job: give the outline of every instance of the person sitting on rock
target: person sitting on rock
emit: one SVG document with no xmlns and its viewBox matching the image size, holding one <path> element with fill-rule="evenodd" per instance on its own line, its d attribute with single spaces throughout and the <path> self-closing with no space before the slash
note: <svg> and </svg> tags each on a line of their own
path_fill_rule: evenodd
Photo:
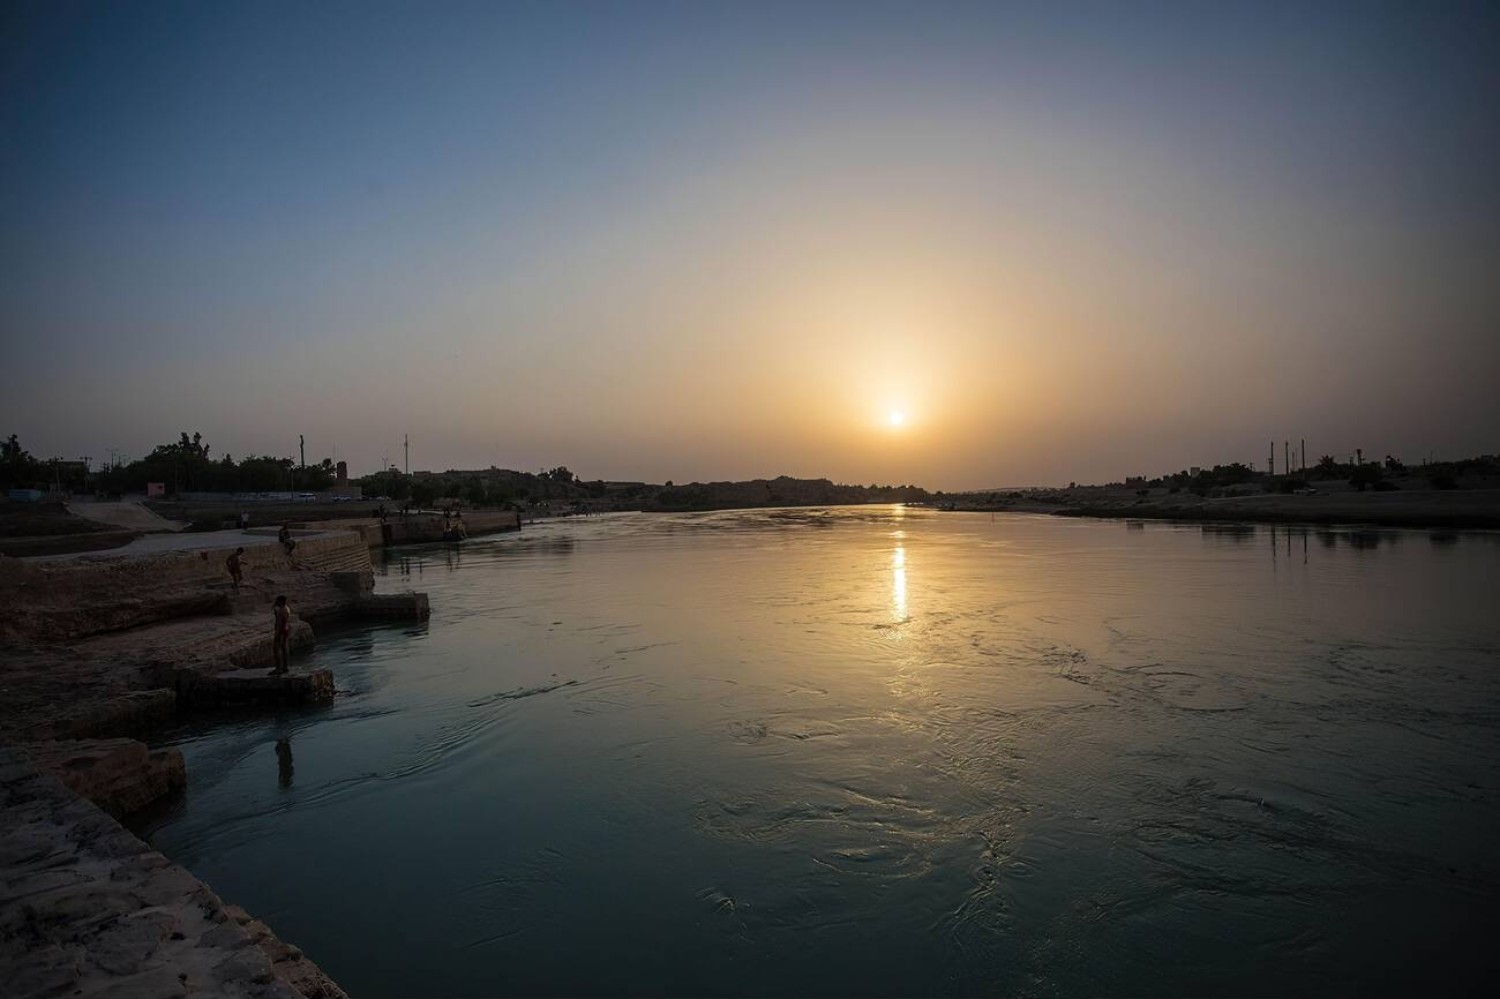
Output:
<svg viewBox="0 0 1500 999">
<path fill-rule="evenodd" d="M 226 566 L 232 579 L 234 592 L 239 593 L 243 566 L 242 561 L 245 551 L 243 547 L 239 547 L 226 559 Z"/>
<path fill-rule="evenodd" d="M 296 540 L 293 540 L 289 524 L 284 523 L 282 526 L 278 535 L 278 540 L 282 543 L 285 548 L 287 556 L 291 556 L 297 544 Z"/>
</svg>

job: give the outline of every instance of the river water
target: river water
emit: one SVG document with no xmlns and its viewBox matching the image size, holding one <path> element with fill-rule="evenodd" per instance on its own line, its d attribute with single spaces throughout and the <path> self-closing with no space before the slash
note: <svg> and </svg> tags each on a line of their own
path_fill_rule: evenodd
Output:
<svg viewBox="0 0 1500 999">
<path fill-rule="evenodd" d="M 617 516 L 532 526 L 519 535 L 389 551 L 377 587 L 429 592 L 430 623 L 327 634 L 304 663 L 333 668 L 340 693 L 333 706 L 174 732 L 191 774 L 186 797 L 138 825 L 151 843 L 298 944 L 354 995 L 1367 995 L 1489 991 L 1497 962 L 1488 920 L 1500 886 L 1500 535 L 1137 523 L 869 508 Z"/>
</svg>

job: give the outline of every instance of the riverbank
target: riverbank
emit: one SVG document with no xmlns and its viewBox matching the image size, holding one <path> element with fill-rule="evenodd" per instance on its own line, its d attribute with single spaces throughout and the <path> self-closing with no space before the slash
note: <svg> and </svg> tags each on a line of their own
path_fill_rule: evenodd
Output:
<svg viewBox="0 0 1500 999">
<path fill-rule="evenodd" d="M 1500 529 L 1500 489 L 1319 492 L 1311 495 L 1271 494 L 1201 497 L 1187 492 L 1169 493 L 1158 490 L 1144 496 L 1132 490 L 1085 487 L 1065 490 L 1028 492 L 980 500 L 961 498 L 950 505 L 953 510 L 1042 513 L 1060 516 L 1129 519 L 1361 525 L 1423 529 Z"/>
<path fill-rule="evenodd" d="M 522 530 L 523 515 L 514 511 L 468 511 L 457 517 L 447 517 L 439 513 L 424 511 L 406 515 L 394 514 L 384 518 L 349 518 L 333 521 L 311 522 L 304 524 L 292 523 L 297 527 L 352 531 L 360 536 L 370 548 L 394 545 L 426 543 L 460 540 L 492 534 Z M 455 539 L 451 533 L 461 529 L 462 538 Z"/>
<path fill-rule="evenodd" d="M 138 501 L 35 505 L 10 503 L 0 510 L 0 555 L 22 558 L 54 557 L 106 551 L 115 556 L 210 546 L 196 538 L 214 538 L 240 531 L 240 507 L 228 504 L 187 506 L 153 502 L 152 506 L 181 519 L 169 519 Z M 275 536 L 284 524 L 303 537 L 309 532 L 348 531 L 359 535 L 370 546 L 442 541 L 456 522 L 462 522 L 465 537 L 519 530 L 523 523 L 554 516 L 505 510 L 466 510 L 458 520 L 430 510 L 359 517 L 346 505 L 315 507 L 305 504 L 256 508 L 245 533 L 255 544 Z M 180 533 L 183 537 L 175 542 L 167 536 Z"/>
<path fill-rule="evenodd" d="M 7 996 L 97 995 L 155 997 L 222 996 L 249 999 L 345 999 L 345 993 L 296 947 L 286 944 L 243 911 L 224 903 L 209 887 L 137 839 L 108 814 L 40 770 L 23 751 L 0 744 L 0 866 L 6 890 L 0 898 L 0 958 Z"/>
<path fill-rule="evenodd" d="M 206 887 L 141 844 L 114 820 L 181 789 L 188 778 L 180 752 L 150 750 L 138 739 L 185 715 L 229 705 L 242 708 L 331 701 L 335 691 L 330 671 L 299 669 L 294 657 L 314 642 L 314 625 L 350 619 L 423 618 L 427 607 L 425 594 L 374 594 L 370 546 L 357 530 L 296 532 L 291 553 L 266 531 L 144 535 L 119 550 L 26 559 L 0 556 L 0 746 L 5 820 L 0 825 L 0 880 L 8 889 L 0 911 L 0 958 L 17 969 L 17 995 L 52 995 L 60 990 L 145 995 L 343 996 L 337 986 L 264 925 L 222 903 Z M 294 667 L 284 675 L 272 673 L 271 603 L 284 593 L 294 613 L 290 642 Z M 243 547 L 244 579 L 235 587 L 224 560 Z"/>
</svg>

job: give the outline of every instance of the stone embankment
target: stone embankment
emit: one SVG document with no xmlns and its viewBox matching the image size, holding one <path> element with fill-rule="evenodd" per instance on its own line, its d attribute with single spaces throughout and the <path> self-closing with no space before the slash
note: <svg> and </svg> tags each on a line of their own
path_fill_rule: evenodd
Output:
<svg viewBox="0 0 1500 999">
<path fill-rule="evenodd" d="M 4 808 L 0 831 L 0 962 L 6 995 L 129 995 L 342 996 L 336 985 L 261 923 L 219 901 L 208 888 L 140 843 L 108 816 L 125 815 L 185 785 L 184 759 L 177 750 L 152 751 L 134 738 L 188 711 L 220 706 L 332 700 L 334 679 L 327 669 L 272 674 L 272 602 L 285 594 L 293 611 L 292 653 L 312 645 L 314 624 L 351 617 L 421 619 L 429 613 L 425 594 L 374 595 L 368 544 L 355 532 L 301 535 L 290 553 L 274 538 L 229 531 L 224 537 L 177 535 L 181 548 L 28 561 L 0 556 L 0 774 Z M 224 561 L 236 547 L 245 547 L 243 583 L 234 587 Z"/>
<path fill-rule="evenodd" d="M 468 511 L 457 521 L 433 513 L 391 514 L 384 523 L 377 519 L 365 519 L 323 522 L 316 525 L 321 528 L 349 531 L 356 534 L 371 548 L 403 544 L 441 542 L 452 528 L 460 521 L 465 537 L 473 537 L 521 530 L 522 514 L 511 511 Z M 300 526 L 313 527 L 311 522 Z"/>
<path fill-rule="evenodd" d="M 273 680 L 265 674 L 273 659 L 271 606 L 276 595 L 286 595 L 295 618 L 290 643 L 294 654 L 313 643 L 313 626 L 321 622 L 367 616 L 378 619 L 425 617 L 426 598 L 417 594 L 374 595 L 369 550 L 353 533 L 336 532 L 301 538 L 290 556 L 275 539 L 233 534 L 232 541 L 246 541 L 244 580 L 236 591 L 224 565 L 232 547 L 171 551 L 137 557 L 92 555 L 36 563 L 8 558 L 0 559 L 0 644 L 7 652 L 0 666 L 0 737 L 24 741 L 128 735 L 144 731 L 173 714 L 181 701 L 236 702 L 262 695 L 279 700 L 319 700 L 333 696 L 332 678 L 325 673 L 296 673 Z"/>
<path fill-rule="evenodd" d="M 17 747 L 41 771 L 56 778 L 71 791 L 87 799 L 112 816 L 122 817 L 140 809 L 153 801 L 186 786 L 185 762 L 180 751 L 173 749 L 154 751 L 135 739 L 117 738 L 97 740 L 65 740 L 21 744 Z"/>
<path fill-rule="evenodd" d="M 147 999 L 208 996 L 250 999 L 341 999 L 346 994 L 296 948 L 284 943 L 242 911 L 224 904 L 206 885 L 142 843 L 106 813 L 45 774 L 16 749 L 0 746 L 0 945 L 0 972 L 5 996 L 28 997 L 84 995 Z"/>
</svg>

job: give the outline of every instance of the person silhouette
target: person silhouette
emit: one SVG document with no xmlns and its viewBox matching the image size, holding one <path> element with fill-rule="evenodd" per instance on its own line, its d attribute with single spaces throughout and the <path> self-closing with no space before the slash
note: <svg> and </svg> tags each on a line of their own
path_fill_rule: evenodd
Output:
<svg viewBox="0 0 1500 999">
<path fill-rule="evenodd" d="M 291 611 L 285 595 L 278 595 L 275 599 L 273 610 L 274 635 L 273 640 L 273 656 L 275 663 L 272 674 L 281 674 L 287 672 L 289 665 L 289 642 Z"/>
<path fill-rule="evenodd" d="M 226 559 L 226 567 L 232 579 L 234 593 L 239 593 L 242 578 L 244 547 L 239 547 Z"/>
</svg>

